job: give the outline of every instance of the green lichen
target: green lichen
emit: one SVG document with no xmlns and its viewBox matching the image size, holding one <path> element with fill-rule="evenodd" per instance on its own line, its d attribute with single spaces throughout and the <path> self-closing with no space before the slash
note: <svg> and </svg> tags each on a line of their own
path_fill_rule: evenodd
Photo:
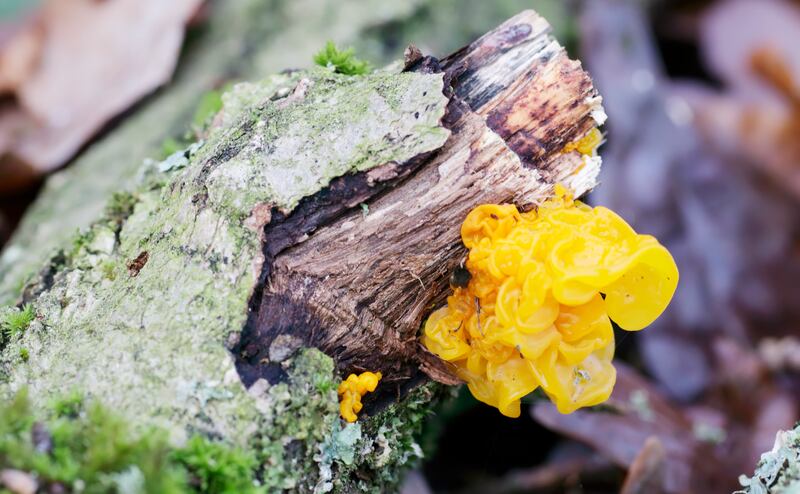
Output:
<svg viewBox="0 0 800 494">
<path fill-rule="evenodd" d="M 223 151 L 235 155 L 222 166 L 210 169 L 205 179 L 210 199 L 233 217 L 243 218 L 249 215 L 253 202 L 268 201 L 285 210 L 292 210 L 300 200 L 327 185 L 333 178 L 390 162 L 402 163 L 423 151 L 440 148 L 450 133 L 439 125 L 447 100 L 441 95 L 441 75 L 379 73 L 354 78 L 318 70 L 291 76 L 298 82 L 294 90 L 297 94 L 253 104 L 252 100 L 260 95 L 248 85 L 236 85 L 230 98 L 223 95 L 223 127 L 210 137 L 202 152 L 208 157 Z M 248 102 L 248 111 L 242 111 L 241 99 Z"/>
<path fill-rule="evenodd" d="M 333 492 L 391 492 L 400 482 L 406 471 L 417 466 L 424 456 L 420 441 L 423 426 L 430 417 L 437 403 L 451 396 L 451 390 L 439 384 L 429 382 L 412 390 L 407 396 L 373 416 L 360 417 L 358 423 L 361 428 L 361 436 L 355 448 L 356 453 L 352 463 L 339 465 L 336 476 L 332 481 Z"/>
<path fill-rule="evenodd" d="M 743 489 L 734 494 L 795 494 L 800 492 L 800 423 L 793 430 L 778 432 L 773 450 L 763 453 L 752 478 L 742 475 L 739 479 Z"/>
<path fill-rule="evenodd" d="M 366 61 L 358 59 L 353 48 L 339 49 L 333 41 L 328 41 L 323 49 L 318 52 L 313 58 L 314 62 L 318 65 L 338 73 L 346 75 L 364 75 L 368 73 L 372 70 L 370 64 Z"/>
<path fill-rule="evenodd" d="M 294 358 L 283 362 L 289 373 L 286 381 L 273 385 L 264 380 L 257 381 L 249 390 L 257 406 L 263 413 L 260 441 L 260 454 L 265 459 L 263 477 L 265 484 L 280 489 L 311 492 L 318 476 L 315 445 L 324 440 L 334 424 L 338 422 L 338 401 L 335 389 L 336 378 L 333 361 L 318 350 L 301 350 Z"/>
</svg>

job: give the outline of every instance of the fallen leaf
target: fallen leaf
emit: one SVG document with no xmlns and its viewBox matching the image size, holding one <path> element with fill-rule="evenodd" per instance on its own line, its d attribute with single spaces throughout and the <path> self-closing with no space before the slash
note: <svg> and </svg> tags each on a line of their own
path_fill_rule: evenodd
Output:
<svg viewBox="0 0 800 494">
<path fill-rule="evenodd" d="M 752 71 L 751 58 L 756 51 L 765 48 L 776 52 L 778 56 L 788 62 L 788 68 L 794 80 L 800 80 L 800 54 L 797 49 L 800 44 L 800 6 L 786 0 L 729 0 L 724 2 L 718 2 L 702 17 L 700 25 L 700 47 L 707 66 L 735 92 L 746 94 L 755 99 L 775 101 L 777 95 L 759 76 Z"/>
<path fill-rule="evenodd" d="M 15 94 L 23 111 L 36 123 L 15 137 L 0 164 L 0 176 L 9 175 L 10 163 L 23 164 L 28 176 L 37 176 L 62 166 L 94 135 L 115 116 L 169 80 L 174 69 L 183 40 L 185 27 L 201 5 L 202 0 L 175 0 L 168 2 L 156 0 L 120 0 L 99 2 L 94 0 L 49 0 L 39 14 L 39 24 L 43 33 L 38 65 L 17 84 Z M 0 184 L 0 193 L 17 185 L 4 179 Z"/>
<path fill-rule="evenodd" d="M 614 392 L 605 406 L 599 409 L 577 411 L 568 415 L 560 414 L 551 404 L 542 402 L 535 405 L 532 410 L 534 418 L 545 426 L 574 439 L 584 442 L 621 467 L 630 468 L 640 455 L 648 440 L 656 437 L 663 450 L 663 492 L 679 494 L 721 492 L 723 488 L 735 489 L 738 469 L 744 462 L 735 460 L 733 455 L 722 457 L 719 453 L 726 444 L 713 444 L 696 436 L 695 425 L 683 411 L 664 397 L 659 391 L 633 370 L 618 362 L 618 377 Z"/>
<path fill-rule="evenodd" d="M 38 488 L 38 483 L 32 475 L 18 470 L 10 469 L 0 470 L 0 484 L 13 494 L 35 494 Z"/>
<path fill-rule="evenodd" d="M 34 70 L 40 54 L 43 42 L 43 28 L 37 20 L 29 20 L 26 27 L 18 32 L 0 46 L 0 93 L 13 92 L 27 79 Z"/>
<path fill-rule="evenodd" d="M 621 494 L 660 494 L 664 492 L 665 451 L 663 446 L 657 437 L 653 436 L 647 439 L 639 453 L 634 460 L 631 465 L 624 483 L 620 491 Z"/>
</svg>

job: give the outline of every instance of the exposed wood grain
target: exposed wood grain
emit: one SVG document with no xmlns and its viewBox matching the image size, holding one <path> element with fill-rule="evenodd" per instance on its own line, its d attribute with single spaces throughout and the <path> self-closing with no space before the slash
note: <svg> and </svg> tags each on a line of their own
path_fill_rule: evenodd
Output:
<svg viewBox="0 0 800 494">
<path fill-rule="evenodd" d="M 448 275 L 465 253 L 459 237 L 460 224 L 471 209 L 482 203 L 514 203 L 529 209 L 551 195 L 553 183 L 562 182 L 580 196 L 595 186 L 599 163 L 575 152 L 561 153 L 565 145 L 584 136 L 596 123 L 600 102 L 588 76 L 551 37 L 545 20 L 528 10 L 439 63 L 430 57 L 409 56 L 410 70 L 443 71 L 452 88 L 445 124 L 453 133 L 443 148 L 429 156 L 420 156 L 407 163 L 388 163 L 369 172 L 339 178 L 326 191 L 305 200 L 289 217 L 273 216 L 265 231 L 265 264 L 263 280 L 252 299 L 250 320 L 236 349 L 238 369 L 247 386 L 262 377 L 272 380 L 281 372 L 279 366 L 269 362 L 269 349 L 279 335 L 290 335 L 333 356 L 344 371 L 382 370 L 385 382 L 406 383 L 419 375 L 419 369 L 440 382 L 457 382 L 440 360 L 426 352 L 417 342 L 418 331 L 425 316 L 446 297 Z"/>
</svg>

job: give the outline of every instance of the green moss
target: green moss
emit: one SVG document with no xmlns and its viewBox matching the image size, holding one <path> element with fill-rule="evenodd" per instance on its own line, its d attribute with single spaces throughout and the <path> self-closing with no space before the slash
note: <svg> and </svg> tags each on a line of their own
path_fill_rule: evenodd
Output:
<svg viewBox="0 0 800 494">
<path fill-rule="evenodd" d="M 169 433 L 157 427 L 134 428 L 124 419 L 79 392 L 72 392 L 34 410 L 24 390 L 0 407 L 0 469 L 12 468 L 33 474 L 44 486 L 57 483 L 71 492 L 79 490 L 90 493 L 135 492 L 195 493 L 328 492 L 386 492 L 396 488 L 406 470 L 416 465 L 423 455 L 417 440 L 420 430 L 434 403 L 447 394 L 447 388 L 431 383 L 418 387 L 400 402 L 389 406 L 371 417 L 365 412 L 356 424 L 346 424 L 339 418 L 336 386 L 341 379 L 329 357 L 314 349 L 303 349 L 284 363 L 287 376 L 285 381 L 272 386 L 263 381 L 250 391 L 263 415 L 258 422 L 260 432 L 249 444 L 236 446 L 195 433 L 179 447 L 169 442 Z"/>
<path fill-rule="evenodd" d="M 22 335 L 36 316 L 33 306 L 27 303 L 22 309 L 12 309 L 7 311 L 0 321 L 0 332 L 5 339 L 10 340 L 14 340 Z"/>
<path fill-rule="evenodd" d="M 82 250 L 92 243 L 93 237 L 93 231 L 90 227 L 89 229 L 81 230 L 76 232 L 72 239 L 71 247 L 67 256 L 67 259 L 71 260 L 79 256 Z"/>
<path fill-rule="evenodd" d="M 197 131 L 204 128 L 208 123 L 220 110 L 223 104 L 222 97 L 222 90 L 212 90 L 203 94 L 193 116 L 192 123 L 192 127 Z"/>
<path fill-rule="evenodd" d="M 258 461 L 252 452 L 233 448 L 221 442 L 213 441 L 201 436 L 193 436 L 183 448 L 177 450 L 172 456 L 174 460 L 185 466 L 189 473 L 190 482 L 200 492 L 204 492 L 224 494 L 248 494 L 261 491 L 253 479 L 253 474 L 258 466 Z"/>
<path fill-rule="evenodd" d="M 102 263 L 100 267 L 103 275 L 106 279 L 113 281 L 116 279 L 116 262 L 109 260 L 107 260 Z"/>
<path fill-rule="evenodd" d="M 330 69 L 337 73 L 348 75 L 363 75 L 368 73 L 372 70 L 369 63 L 355 57 L 353 48 L 339 49 L 333 41 L 328 41 L 323 49 L 314 55 L 313 59 L 316 64 Z"/>
<path fill-rule="evenodd" d="M 169 445 L 162 431 L 153 428 L 137 435 L 132 433 L 126 422 L 96 403 L 89 402 L 78 395 L 71 395 L 53 404 L 48 417 L 36 417 L 24 390 L 7 403 L 0 405 L 0 468 L 14 468 L 33 475 L 43 487 L 59 485 L 69 492 L 102 493 L 141 492 L 176 493 L 256 493 L 261 491 L 255 478 L 258 462 L 252 453 L 199 435 L 193 436 L 183 447 L 175 448 Z"/>
<path fill-rule="evenodd" d="M 179 464 L 169 460 L 169 448 L 160 435 L 153 433 L 134 439 L 125 423 L 97 405 L 81 408 L 76 415 L 67 417 L 56 416 L 44 422 L 35 420 L 26 392 L 19 393 L 8 403 L 0 406 L 0 467 L 17 469 L 34 475 L 42 486 L 60 485 L 70 492 L 102 493 L 125 492 L 123 485 L 136 485 L 142 488 L 137 492 L 155 492 L 174 493 L 187 492 L 184 472 Z"/>
<path fill-rule="evenodd" d="M 57 398 L 52 403 L 51 408 L 56 417 L 61 418 L 69 417 L 74 418 L 78 416 L 82 409 L 84 400 L 83 395 L 79 392 L 73 391 Z"/>
<path fill-rule="evenodd" d="M 123 191 L 113 193 L 109 201 L 106 206 L 104 214 L 106 220 L 114 223 L 120 225 L 131 215 L 137 201 L 136 197 L 132 193 Z"/>
<path fill-rule="evenodd" d="M 19 355 L 20 359 L 24 362 L 26 362 L 29 360 L 30 356 L 29 352 L 27 348 L 21 347 L 19 350 Z"/>
</svg>

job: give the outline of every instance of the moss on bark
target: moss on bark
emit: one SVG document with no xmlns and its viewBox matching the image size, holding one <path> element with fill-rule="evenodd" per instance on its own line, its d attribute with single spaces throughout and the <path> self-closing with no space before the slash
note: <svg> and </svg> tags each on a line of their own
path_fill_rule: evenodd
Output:
<svg viewBox="0 0 800 494">
<path fill-rule="evenodd" d="M 418 388 L 401 401 L 371 416 L 364 415 L 358 423 L 346 424 L 339 419 L 336 387 L 340 379 L 330 358 L 316 350 L 306 348 L 285 362 L 288 379 L 272 387 L 262 381 L 252 388 L 256 406 L 265 413 L 257 423 L 257 431 L 247 444 L 239 445 L 226 440 L 195 433 L 182 445 L 169 444 L 162 429 L 153 427 L 132 431 L 128 420 L 94 400 L 75 394 L 55 400 L 37 410 L 32 409 L 25 390 L 0 407 L 0 470 L 13 469 L 33 478 L 42 489 L 59 487 L 69 492 L 114 493 L 267 493 L 281 491 L 316 493 L 333 492 L 385 492 L 398 484 L 403 471 L 423 455 L 415 440 L 430 406 L 445 391 L 438 385 L 428 384 Z"/>
<path fill-rule="evenodd" d="M 225 106 L 206 139 L 160 162 L 145 162 L 130 193 L 113 195 L 101 217 L 62 246 L 59 254 L 24 288 L 25 298 L 34 301 L 36 317 L 25 330 L 5 340 L 0 356 L 0 395 L 8 399 L 27 389 L 35 413 L 45 413 L 49 403 L 68 388 L 112 410 L 138 435 L 155 428 L 176 448 L 195 437 L 219 438 L 260 458 L 257 476 L 265 487 L 309 492 L 348 491 L 355 481 L 354 472 L 374 471 L 374 478 L 363 482 L 377 490 L 397 480 L 398 467 L 418 456 L 412 433 L 417 430 L 423 413 L 412 401 L 433 396 L 414 394 L 406 404 L 387 409 L 375 418 L 382 425 L 372 428 L 367 423 L 343 426 L 338 416 L 336 389 L 339 377 L 330 358 L 312 349 L 284 362 L 288 379 L 273 385 L 261 380 L 248 390 L 243 387 L 226 346 L 234 342 L 246 321 L 249 298 L 261 272 L 264 211 L 275 206 L 288 214 L 302 198 L 323 189 L 332 178 L 391 162 L 403 162 L 441 147 L 450 133 L 439 124 L 446 105 L 441 74 L 387 73 L 350 77 L 319 69 L 270 78 L 261 83 L 234 87 L 223 99 Z"/>
</svg>

